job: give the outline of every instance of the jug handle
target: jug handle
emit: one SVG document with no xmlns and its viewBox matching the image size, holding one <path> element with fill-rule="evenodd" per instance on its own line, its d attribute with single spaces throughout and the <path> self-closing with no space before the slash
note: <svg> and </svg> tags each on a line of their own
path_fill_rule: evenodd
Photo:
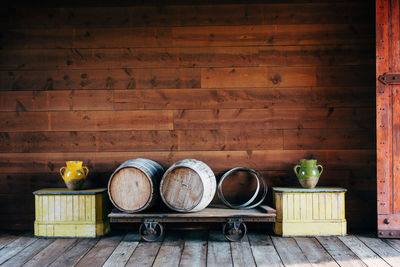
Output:
<svg viewBox="0 0 400 267">
<path fill-rule="evenodd" d="M 60 174 L 64 180 L 64 176 L 66 167 L 65 166 L 61 168 L 60 169 Z"/>
<path fill-rule="evenodd" d="M 84 167 L 82 168 L 86 170 L 85 177 L 89 172 L 89 171 L 87 167 L 86 166 L 82 166 Z"/>
<path fill-rule="evenodd" d="M 323 171 L 323 169 L 322 165 L 318 165 L 316 166 L 321 168 L 319 175 L 320 174 L 321 175 Z"/>
<path fill-rule="evenodd" d="M 297 169 L 301 167 L 300 165 L 296 165 L 294 168 L 294 171 L 297 176 L 298 174 L 298 173 Z"/>
</svg>

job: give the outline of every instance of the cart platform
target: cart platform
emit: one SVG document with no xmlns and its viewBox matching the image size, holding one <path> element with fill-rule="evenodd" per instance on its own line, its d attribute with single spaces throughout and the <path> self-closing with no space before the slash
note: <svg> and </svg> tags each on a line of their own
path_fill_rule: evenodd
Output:
<svg viewBox="0 0 400 267">
<path fill-rule="evenodd" d="M 163 223 L 192 222 L 223 222 L 223 233 L 228 240 L 233 241 L 239 241 L 245 236 L 247 229 L 245 222 L 275 222 L 276 214 L 276 210 L 268 206 L 263 205 L 256 208 L 250 209 L 233 209 L 225 208 L 222 206 L 211 206 L 199 212 L 187 213 L 182 213 L 166 211 L 149 211 L 137 213 L 127 213 L 114 209 L 108 216 L 111 223 L 142 223 L 139 229 L 142 238 L 147 241 L 156 241 L 163 235 L 164 231 Z"/>
</svg>

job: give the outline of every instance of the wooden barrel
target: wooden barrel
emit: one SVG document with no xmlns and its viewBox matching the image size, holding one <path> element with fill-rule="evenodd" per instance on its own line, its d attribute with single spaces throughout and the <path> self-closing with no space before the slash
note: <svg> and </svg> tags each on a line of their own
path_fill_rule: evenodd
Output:
<svg viewBox="0 0 400 267">
<path fill-rule="evenodd" d="M 120 210 L 126 212 L 138 212 L 152 206 L 159 198 L 159 194 L 158 189 L 160 180 L 164 171 L 163 167 L 156 162 L 148 159 L 138 158 L 129 160 L 120 165 L 111 176 L 108 183 L 108 191 L 109 197 L 114 206 Z"/>
<path fill-rule="evenodd" d="M 216 190 L 216 181 L 215 176 L 210 167 L 205 164 L 205 163 L 195 159 L 184 159 L 172 165 L 163 175 L 160 185 L 160 194 L 163 201 L 168 207 L 176 211 L 183 212 L 192 212 L 199 211 L 207 207 L 214 197 Z"/>
</svg>

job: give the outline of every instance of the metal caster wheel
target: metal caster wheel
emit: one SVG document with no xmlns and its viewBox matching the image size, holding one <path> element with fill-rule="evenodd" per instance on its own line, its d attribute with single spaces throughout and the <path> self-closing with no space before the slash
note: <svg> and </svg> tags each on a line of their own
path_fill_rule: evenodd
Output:
<svg viewBox="0 0 400 267">
<path fill-rule="evenodd" d="M 226 239 L 230 241 L 235 242 L 241 241 L 244 237 L 246 235 L 247 229 L 246 225 L 242 221 L 236 220 L 228 220 L 228 222 L 223 225 L 223 227 L 222 231 Z"/>
<path fill-rule="evenodd" d="M 140 233 L 142 239 L 149 242 L 154 242 L 159 240 L 163 237 L 164 233 L 164 227 L 160 223 L 153 221 L 146 221 L 140 225 L 139 230 L 139 235 Z"/>
</svg>

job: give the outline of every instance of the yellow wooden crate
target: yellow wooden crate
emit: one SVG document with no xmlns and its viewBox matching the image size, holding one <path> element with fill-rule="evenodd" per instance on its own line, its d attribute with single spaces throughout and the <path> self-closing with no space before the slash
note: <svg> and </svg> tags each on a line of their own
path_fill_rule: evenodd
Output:
<svg viewBox="0 0 400 267">
<path fill-rule="evenodd" d="M 346 235 L 345 203 L 345 195 L 346 189 L 333 187 L 322 187 L 313 189 L 295 188 L 273 187 L 274 201 L 277 213 L 276 221 L 274 225 L 274 232 L 279 235 L 286 236 L 303 236 L 326 235 Z"/>
<path fill-rule="evenodd" d="M 95 237 L 104 235 L 110 231 L 109 219 L 107 218 L 109 206 L 107 191 L 105 188 L 88 190 L 71 191 L 65 188 L 41 189 L 34 192 L 35 198 L 35 217 L 34 230 L 35 236 L 42 237 Z"/>
</svg>

